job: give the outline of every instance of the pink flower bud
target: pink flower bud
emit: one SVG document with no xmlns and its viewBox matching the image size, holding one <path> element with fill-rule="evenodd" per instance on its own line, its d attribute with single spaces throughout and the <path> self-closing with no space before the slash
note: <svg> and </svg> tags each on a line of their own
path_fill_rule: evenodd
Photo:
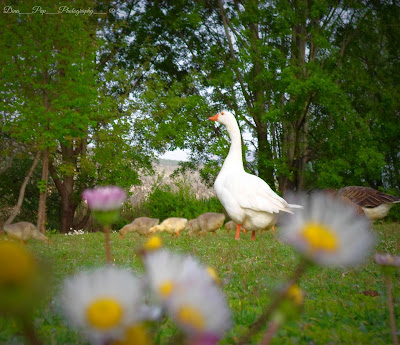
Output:
<svg viewBox="0 0 400 345">
<path fill-rule="evenodd" d="M 122 205 L 126 198 L 126 194 L 124 190 L 119 187 L 115 186 L 105 186 L 101 187 L 98 187 L 94 189 L 87 189 L 83 191 L 82 196 L 83 199 L 87 201 L 88 207 L 94 211 L 107 211 L 121 209 Z"/>
</svg>

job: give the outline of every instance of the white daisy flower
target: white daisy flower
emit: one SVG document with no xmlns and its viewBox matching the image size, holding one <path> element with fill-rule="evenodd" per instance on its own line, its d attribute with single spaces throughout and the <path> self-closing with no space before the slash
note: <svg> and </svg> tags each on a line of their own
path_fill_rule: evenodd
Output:
<svg viewBox="0 0 400 345">
<path fill-rule="evenodd" d="M 166 304 L 166 309 L 169 316 L 193 343 L 197 342 L 201 339 L 207 339 L 215 344 L 221 339 L 231 326 L 231 313 L 224 294 L 215 284 L 202 283 L 202 284 L 193 285 L 190 289 L 185 289 L 178 291 L 174 291 L 171 295 Z"/>
<path fill-rule="evenodd" d="M 338 200 L 332 198 L 322 193 L 316 194 L 308 198 L 304 196 L 300 202 L 305 208 L 296 211 L 295 215 L 288 215 L 284 217 L 279 236 L 285 242 L 293 246 L 306 257 L 319 264 L 327 266 L 354 265 L 362 262 L 369 253 L 375 242 L 375 236 L 372 234 L 369 221 L 364 217 L 356 215 L 352 208 Z"/>
<path fill-rule="evenodd" d="M 89 271 L 84 271 L 79 273 L 75 276 L 64 281 L 62 292 L 60 297 L 63 310 L 71 325 L 82 330 L 89 340 L 91 344 L 103 344 L 108 341 L 122 338 L 127 327 L 142 321 L 144 307 L 142 302 L 144 293 L 142 281 L 129 271 L 113 267 L 105 267 Z"/>
<path fill-rule="evenodd" d="M 176 254 L 164 249 L 146 254 L 144 261 L 151 291 L 157 298 L 161 302 L 169 298 L 171 294 L 174 290 L 189 289 L 193 286 L 205 282 L 203 283 L 213 284 L 214 279 L 208 269 L 193 258 L 189 256 L 184 256 Z"/>
</svg>

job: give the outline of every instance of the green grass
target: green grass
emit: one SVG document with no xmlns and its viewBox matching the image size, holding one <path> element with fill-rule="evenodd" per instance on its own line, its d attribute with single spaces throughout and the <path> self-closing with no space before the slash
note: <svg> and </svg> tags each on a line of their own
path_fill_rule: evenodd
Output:
<svg viewBox="0 0 400 345">
<path fill-rule="evenodd" d="M 271 344 L 392 344 L 389 326 L 389 319 L 386 301 L 386 291 L 379 268 L 373 263 L 372 254 L 367 263 L 360 267 L 348 269 L 332 269 L 316 267 L 310 268 L 302 279 L 300 284 L 307 294 L 305 305 L 301 318 L 285 324 L 277 333 Z M 233 313 L 234 327 L 220 344 L 233 344 L 259 316 L 263 308 L 267 306 L 274 288 L 285 282 L 299 262 L 299 258 L 292 248 L 281 243 L 273 233 L 259 234 L 255 242 L 250 241 L 250 234 L 241 235 L 241 241 L 235 241 L 233 232 L 229 234 L 221 230 L 216 237 L 209 235 L 205 238 L 191 237 L 184 234 L 179 238 L 173 238 L 167 234 L 162 234 L 165 247 L 177 252 L 190 254 L 216 269 L 225 285 L 223 287 Z M 28 245 L 33 251 L 50 263 L 54 277 L 50 287 L 50 296 L 35 315 L 35 326 L 44 344 L 86 344 L 76 332 L 68 329 L 57 307 L 57 294 L 61 280 L 83 268 L 104 265 L 103 233 L 94 233 L 77 236 L 51 235 L 52 245 L 48 246 L 32 240 Z M 122 241 L 116 233 L 112 233 L 112 252 L 115 264 L 141 272 L 142 268 L 135 251 L 146 239 L 132 233 Z M 376 251 L 400 255 L 400 224 L 392 223 L 373 227 L 380 240 Z M 20 327 L 16 320 L 0 319 L 0 344 L 18 344 L 22 342 Z M 165 322 L 158 328 L 162 344 L 166 344 L 168 339 L 177 331 L 171 322 Z M 395 309 L 398 327 L 400 327 L 400 287 L 398 276 L 394 280 Z M 376 291 L 378 296 L 372 297 L 363 293 L 365 291 Z M 253 337 L 251 344 L 257 344 L 262 334 Z"/>
</svg>

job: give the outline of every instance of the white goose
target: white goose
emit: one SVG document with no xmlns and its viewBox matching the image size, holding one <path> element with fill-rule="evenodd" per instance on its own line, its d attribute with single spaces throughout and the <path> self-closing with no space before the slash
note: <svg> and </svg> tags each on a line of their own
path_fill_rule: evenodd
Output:
<svg viewBox="0 0 400 345">
<path fill-rule="evenodd" d="M 275 224 L 280 213 L 283 212 L 292 213 L 291 208 L 301 208 L 301 206 L 288 204 L 285 200 L 276 194 L 265 181 L 254 175 L 245 172 L 242 159 L 241 136 L 237 122 L 233 114 L 228 111 L 224 110 L 209 118 L 209 120 L 216 121 L 224 125 L 228 132 L 231 142 L 229 152 L 217 177 L 214 186 L 217 196 L 230 217 L 236 224 L 236 232 L 235 239 L 239 239 L 241 226 L 246 229 L 252 231 L 251 239 L 255 241 L 255 231 L 269 229 Z"/>
</svg>

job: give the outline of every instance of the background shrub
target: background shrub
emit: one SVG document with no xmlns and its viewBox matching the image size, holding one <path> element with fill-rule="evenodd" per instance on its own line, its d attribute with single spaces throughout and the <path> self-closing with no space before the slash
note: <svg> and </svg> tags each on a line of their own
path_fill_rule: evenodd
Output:
<svg viewBox="0 0 400 345">
<path fill-rule="evenodd" d="M 175 189 L 169 185 L 161 185 L 155 186 L 146 201 L 140 206 L 143 213 L 154 218 L 159 218 L 161 221 L 170 217 L 183 217 L 189 219 L 197 218 L 201 214 L 207 212 L 214 212 L 223 213 L 224 209 L 221 203 L 215 196 L 207 199 L 197 199 L 195 194 L 192 191 L 189 184 L 180 181 L 175 183 Z"/>
</svg>

